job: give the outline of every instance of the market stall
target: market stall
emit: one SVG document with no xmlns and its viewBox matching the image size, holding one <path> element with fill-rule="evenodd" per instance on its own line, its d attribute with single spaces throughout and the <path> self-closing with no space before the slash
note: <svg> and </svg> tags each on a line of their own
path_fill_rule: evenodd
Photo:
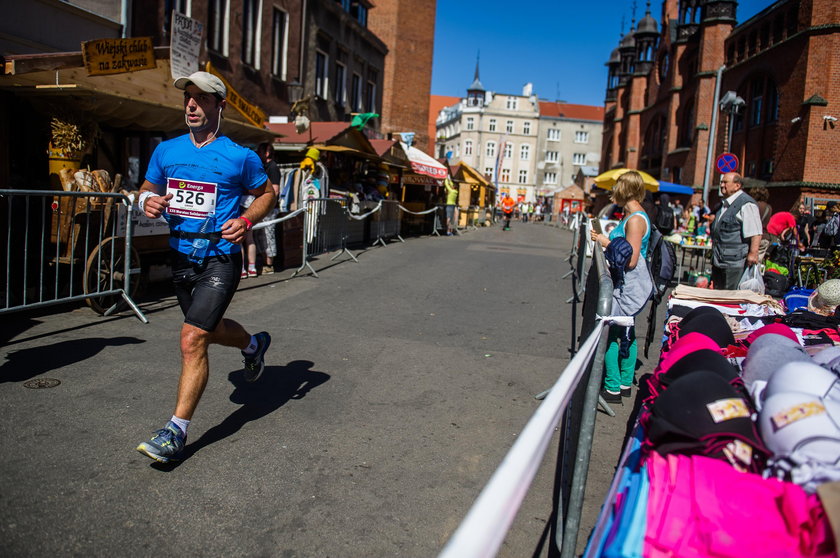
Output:
<svg viewBox="0 0 840 558">
<path fill-rule="evenodd" d="M 637 398 L 642 402 L 633 430 L 584 556 L 713 556 L 717 557 L 770 556 L 836 556 L 840 507 L 837 500 L 840 469 L 840 331 L 834 313 L 840 300 L 840 280 L 797 306 L 749 291 L 720 291 L 678 286 L 669 300 L 660 358 L 654 372 L 641 381 Z"/>
<path fill-rule="evenodd" d="M 450 174 L 446 166 L 420 150 L 401 142 L 401 146 L 410 163 L 410 168 L 402 176 L 402 189 L 400 200 L 403 207 L 416 214 L 421 214 L 436 206 L 443 207 L 445 200 L 443 181 Z M 430 218 L 423 214 L 404 217 L 410 220 L 412 228 L 422 227 L 422 234 L 428 234 L 438 230 L 445 221 L 445 216 L 441 214 Z"/>
<path fill-rule="evenodd" d="M 571 185 L 561 190 L 554 193 L 552 206 L 555 213 L 561 216 L 567 223 L 571 215 L 584 211 L 584 201 L 585 195 L 583 189 L 576 185 Z"/>
<path fill-rule="evenodd" d="M 492 220 L 492 209 L 495 204 L 495 190 L 490 180 L 465 162 L 460 162 L 451 169 L 453 181 L 459 185 L 459 195 L 458 206 L 460 211 L 459 226 L 463 227 L 470 226 L 482 226 Z"/>
</svg>

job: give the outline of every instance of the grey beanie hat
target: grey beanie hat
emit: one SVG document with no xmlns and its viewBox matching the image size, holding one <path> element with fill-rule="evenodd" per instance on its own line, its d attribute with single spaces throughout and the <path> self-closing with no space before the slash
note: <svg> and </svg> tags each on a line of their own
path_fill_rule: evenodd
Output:
<svg viewBox="0 0 840 558">
<path fill-rule="evenodd" d="M 742 376 L 746 387 L 750 389 L 755 381 L 767 381 L 772 374 L 782 364 L 790 362 L 812 362 L 811 358 L 801 345 L 787 337 L 777 334 L 767 334 L 759 337 L 752 343 L 742 364 Z"/>
</svg>

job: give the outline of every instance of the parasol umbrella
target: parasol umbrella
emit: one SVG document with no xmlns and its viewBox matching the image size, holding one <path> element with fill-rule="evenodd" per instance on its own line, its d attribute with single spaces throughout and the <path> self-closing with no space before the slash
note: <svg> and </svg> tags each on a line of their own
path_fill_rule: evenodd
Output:
<svg viewBox="0 0 840 558">
<path fill-rule="evenodd" d="M 607 190 L 611 190 L 616 183 L 617 179 L 623 174 L 634 169 L 620 168 L 609 170 L 595 177 L 594 182 L 595 186 Z M 647 190 L 653 192 L 657 192 L 659 188 L 659 182 L 653 177 L 645 172 L 636 170 L 641 176 Z"/>
</svg>

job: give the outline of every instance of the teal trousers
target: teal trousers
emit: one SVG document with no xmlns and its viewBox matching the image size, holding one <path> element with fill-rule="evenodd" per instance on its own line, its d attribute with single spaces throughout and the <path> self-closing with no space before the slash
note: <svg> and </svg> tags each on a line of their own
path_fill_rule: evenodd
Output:
<svg viewBox="0 0 840 558">
<path fill-rule="evenodd" d="M 634 379 L 637 356 L 637 347 L 635 327 L 630 328 L 629 336 L 630 340 L 629 349 L 629 355 L 625 358 L 621 358 L 619 353 L 621 339 L 625 334 L 626 328 L 610 324 L 608 334 L 608 343 L 604 358 L 605 375 L 604 382 L 604 387 L 606 391 L 618 393 L 622 387 L 627 388 L 631 387 Z"/>
</svg>

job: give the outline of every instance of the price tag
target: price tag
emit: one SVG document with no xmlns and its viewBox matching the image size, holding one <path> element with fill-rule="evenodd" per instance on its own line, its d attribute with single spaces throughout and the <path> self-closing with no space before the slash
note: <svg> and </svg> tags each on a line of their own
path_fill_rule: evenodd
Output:
<svg viewBox="0 0 840 558">
<path fill-rule="evenodd" d="M 200 219 L 205 219 L 211 212 L 215 212 L 217 192 L 217 184 L 173 178 L 167 178 L 167 194 L 173 195 L 169 202 L 168 212 L 172 215 L 177 215 L 185 218 Z"/>
</svg>

